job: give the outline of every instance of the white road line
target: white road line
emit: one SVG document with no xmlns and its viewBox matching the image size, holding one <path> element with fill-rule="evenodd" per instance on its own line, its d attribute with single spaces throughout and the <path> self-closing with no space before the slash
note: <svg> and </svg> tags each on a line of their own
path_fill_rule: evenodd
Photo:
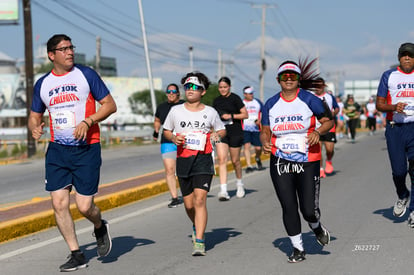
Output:
<svg viewBox="0 0 414 275">
<path fill-rule="evenodd" d="M 22 248 L 0 255 L 0 260 L 4 260 L 27 252 L 47 246 L 58 242 L 63 241 L 63 237 L 60 236 L 44 241 Z M 165 201 L 152 206 L 121 216 L 108 221 L 109 224 L 115 224 L 132 218 L 160 208 L 165 207 Z M 76 231 L 78 235 L 91 232 L 90 226 L 87 228 L 80 229 Z M 248 175 L 244 175 L 244 177 L 251 177 L 256 173 L 252 173 Z M 217 184 L 210 189 L 215 189 L 219 188 L 219 184 Z M 234 179 L 229 182 L 235 182 L 236 180 Z"/>
</svg>

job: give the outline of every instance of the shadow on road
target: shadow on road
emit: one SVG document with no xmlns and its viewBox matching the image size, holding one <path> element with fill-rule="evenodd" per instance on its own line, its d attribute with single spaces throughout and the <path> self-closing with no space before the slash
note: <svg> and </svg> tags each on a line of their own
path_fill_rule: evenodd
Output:
<svg viewBox="0 0 414 275">
<path fill-rule="evenodd" d="M 109 263 L 117 261 L 119 257 L 131 251 L 136 247 L 143 246 L 155 243 L 154 241 L 146 239 L 139 239 L 129 236 L 123 236 L 117 237 L 112 239 L 112 249 L 108 256 L 100 258 L 97 255 L 96 246 L 96 242 L 92 242 L 88 244 L 81 246 L 80 250 L 84 251 L 85 257 L 89 260 L 96 257 L 103 263 Z"/>
<path fill-rule="evenodd" d="M 210 231 L 212 232 L 207 232 L 205 233 L 206 237 L 205 238 L 209 240 L 206 244 L 206 250 L 208 250 L 212 249 L 218 244 L 226 241 L 233 237 L 235 237 L 243 233 L 236 231 L 232 230 L 235 228 L 217 228 Z"/>
<path fill-rule="evenodd" d="M 391 208 L 379 209 L 373 212 L 374 214 L 378 214 L 392 221 L 394 222 L 392 223 L 403 223 L 407 221 L 409 215 L 409 211 L 405 211 L 407 212 L 401 217 L 395 217 L 393 214 L 393 207 L 389 207 Z"/>
<path fill-rule="evenodd" d="M 316 241 L 314 233 L 310 231 L 311 232 L 302 233 L 302 237 L 306 254 L 314 254 L 327 255 L 331 253 L 328 251 L 322 250 L 325 248 L 320 245 Z M 272 242 L 274 246 L 279 249 L 289 257 L 292 252 L 292 248 L 293 250 L 289 237 L 285 237 L 277 239 L 276 240 Z M 331 235 L 331 242 L 337 239 Z M 329 247 L 329 244 L 326 246 Z"/>
</svg>

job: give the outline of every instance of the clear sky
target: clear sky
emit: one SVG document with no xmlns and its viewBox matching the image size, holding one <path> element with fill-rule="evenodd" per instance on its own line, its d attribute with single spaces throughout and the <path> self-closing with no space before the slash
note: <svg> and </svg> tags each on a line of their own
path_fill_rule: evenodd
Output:
<svg viewBox="0 0 414 275">
<path fill-rule="evenodd" d="M 233 0 L 142 0 L 145 23 L 151 61 L 152 75 L 163 79 L 164 86 L 171 82 L 178 82 L 190 69 L 189 45 L 193 47 L 193 69 L 204 72 L 214 83 L 219 77 L 219 58 L 225 65 L 221 70 L 233 80 L 233 92 L 240 94 L 244 86 L 253 85 L 257 92 L 259 87 L 262 5 L 266 4 L 265 48 L 267 69 L 265 75 L 265 99 L 280 89 L 275 79 L 277 68 L 281 62 L 290 59 L 297 61 L 299 57 L 319 57 L 320 74 L 328 81 L 361 80 L 379 79 L 382 72 L 397 62 L 397 52 L 400 44 L 409 41 L 414 43 L 413 2 L 406 0 L 389 1 L 379 0 L 358 0 L 337 1 L 327 0 L 255 1 Z M 31 0 L 34 48 L 35 53 L 54 33 L 65 33 L 69 35 L 78 52 L 85 53 L 88 60 L 94 58 L 96 46 L 96 36 L 102 37 L 102 56 L 116 57 L 119 75 L 147 77 L 147 73 L 138 5 L 138 0 Z M 17 26 L 0 26 L 1 41 L 0 52 L 20 61 L 24 58 L 24 43 L 23 18 Z"/>
</svg>

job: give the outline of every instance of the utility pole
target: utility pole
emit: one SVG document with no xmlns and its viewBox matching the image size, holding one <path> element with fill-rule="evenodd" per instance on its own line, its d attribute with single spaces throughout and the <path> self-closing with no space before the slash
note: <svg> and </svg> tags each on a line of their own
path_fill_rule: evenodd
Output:
<svg viewBox="0 0 414 275">
<path fill-rule="evenodd" d="M 31 11 L 31 7 L 30 0 L 23 0 L 24 20 L 25 49 L 25 63 L 26 85 L 26 106 L 27 120 L 28 120 L 30 113 L 31 106 L 33 94 L 33 84 L 34 80 L 33 65 L 33 49 L 32 32 Z M 27 153 L 29 158 L 36 154 L 36 143 L 34 139 L 31 134 L 31 132 L 27 125 Z"/>
<path fill-rule="evenodd" d="M 101 40 L 100 36 L 97 36 L 96 39 L 96 52 L 95 65 L 95 69 L 100 76 L 101 73 L 100 69 L 101 65 Z"/>
<path fill-rule="evenodd" d="M 194 68 L 193 70 L 193 46 L 189 46 L 189 58 L 190 72 L 193 72 Z"/>
<path fill-rule="evenodd" d="M 153 115 L 155 115 L 156 109 L 156 100 L 154 91 L 152 74 L 148 48 L 146 35 L 144 18 L 142 6 L 142 1 L 138 0 L 139 11 L 141 20 L 141 25 L 143 37 L 144 44 L 144 48 L 146 59 L 147 70 L 149 81 L 150 92 L 151 98 L 152 107 L 153 111 Z"/>
<path fill-rule="evenodd" d="M 263 5 L 252 5 L 253 8 L 261 8 L 262 10 L 261 31 L 261 48 L 260 55 L 261 59 L 260 68 L 260 73 L 259 77 L 260 85 L 260 99 L 263 103 L 264 101 L 264 74 L 266 69 L 265 50 L 265 36 L 266 16 L 266 9 L 275 7 L 275 5 L 261 4 Z"/>
</svg>

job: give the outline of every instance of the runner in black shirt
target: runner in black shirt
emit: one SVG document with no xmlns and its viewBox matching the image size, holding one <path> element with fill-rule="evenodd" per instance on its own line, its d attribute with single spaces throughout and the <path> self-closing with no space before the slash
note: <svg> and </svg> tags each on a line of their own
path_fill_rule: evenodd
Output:
<svg viewBox="0 0 414 275">
<path fill-rule="evenodd" d="M 242 181 L 242 170 L 240 160 L 240 154 L 243 143 L 243 137 L 242 120 L 248 118 L 248 113 L 240 97 L 235 94 L 230 92 L 231 82 L 228 77 L 223 77 L 218 81 L 219 91 L 221 95 L 214 100 L 213 106 L 219 114 L 221 119 L 225 125 L 227 135 L 216 146 L 219 163 L 219 167 L 220 185 L 221 189 L 218 195 L 219 201 L 226 201 L 230 199 L 227 190 L 227 161 L 228 151 L 230 151 L 231 160 L 236 174 L 237 182 L 237 191 L 236 196 L 239 198 L 244 198 L 245 192 Z"/>
</svg>

